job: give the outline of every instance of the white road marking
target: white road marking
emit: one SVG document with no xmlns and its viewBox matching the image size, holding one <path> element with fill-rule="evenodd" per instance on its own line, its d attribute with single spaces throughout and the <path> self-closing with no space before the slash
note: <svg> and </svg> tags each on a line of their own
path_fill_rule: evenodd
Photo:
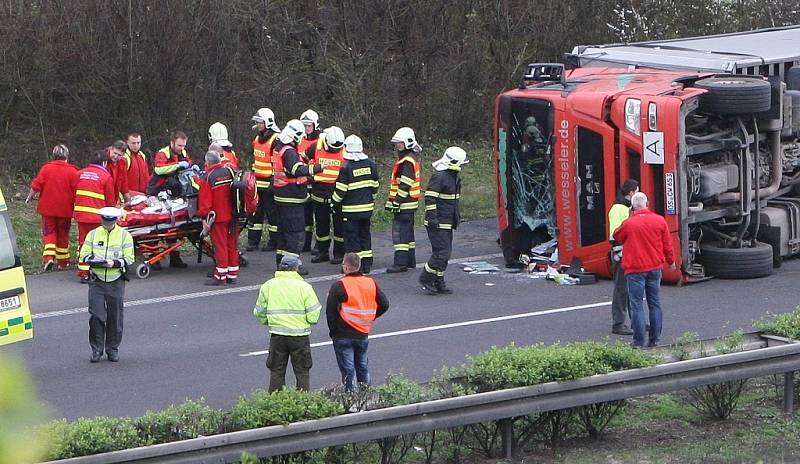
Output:
<svg viewBox="0 0 800 464">
<path fill-rule="evenodd" d="M 474 325 L 491 323 L 558 313 L 576 311 L 596 308 L 611 305 L 611 301 L 572 306 L 511 315 L 475 320 L 404 330 L 379 334 L 369 335 L 369 339 L 372 340 L 397 336 L 421 333 Z M 263 350 L 240 354 L 240 357 L 258 356 L 268 354 L 268 350 Z M 311 344 L 311 348 L 332 345 L 332 341 L 328 341 Z"/>
<path fill-rule="evenodd" d="M 160 297 L 154 298 L 126 301 L 125 304 L 126 309 L 131 307 L 194 299 L 229 294 L 253 291 L 258 290 L 262 284 L 253 285 L 228 288 L 221 290 L 215 290 Z M 68 309 L 33 314 L 32 319 L 40 319 L 86 313 L 89 311 L 87 306 Z M 502 253 L 491 254 L 454 259 L 449 261 L 454 264 L 476 260 L 486 260 L 501 257 Z M 313 277 L 305 279 L 307 282 L 312 283 L 330 281 L 340 278 L 342 274 L 333 274 L 323 276 Z M 381 274 L 385 272 L 385 268 L 375 269 L 372 274 Z M 416 266 L 418 269 L 424 267 L 424 262 Z"/>
</svg>

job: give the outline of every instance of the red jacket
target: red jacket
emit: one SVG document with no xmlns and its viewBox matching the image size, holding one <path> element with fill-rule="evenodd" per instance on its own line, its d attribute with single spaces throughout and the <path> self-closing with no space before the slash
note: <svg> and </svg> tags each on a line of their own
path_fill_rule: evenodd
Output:
<svg viewBox="0 0 800 464">
<path fill-rule="evenodd" d="M 205 217 L 213 210 L 216 214 L 216 223 L 230 222 L 233 217 L 232 207 L 231 186 L 234 178 L 226 160 L 209 167 L 205 179 L 200 179 L 200 187 L 198 195 L 198 213 L 201 217 Z"/>
<path fill-rule="evenodd" d="M 191 165 L 192 161 L 185 149 L 179 154 L 174 153 L 169 145 L 160 150 L 155 154 L 153 163 L 154 167 L 155 186 L 160 189 L 165 185 L 169 176 L 177 175 L 179 172 L 178 163 L 181 161 L 186 161 Z"/>
<path fill-rule="evenodd" d="M 236 171 L 240 169 L 238 156 L 235 152 L 231 147 L 223 147 L 223 159 L 227 161 Z"/>
<path fill-rule="evenodd" d="M 150 176 L 148 162 L 145 154 L 141 151 L 133 153 L 128 150 L 125 151 L 124 158 L 127 168 L 128 187 L 130 190 L 143 193 L 146 192 Z"/>
<path fill-rule="evenodd" d="M 629 274 L 647 272 L 662 268 L 664 264 L 674 264 L 674 258 L 672 240 L 665 219 L 661 216 L 652 212 L 646 208 L 634 211 L 614 232 L 615 240 L 623 244 L 622 267 L 626 275 Z"/>
<path fill-rule="evenodd" d="M 73 214 L 74 191 L 71 184 L 78 168 L 64 160 L 51 160 L 44 164 L 37 175 L 32 181 L 31 188 L 40 194 L 37 207 L 37 211 L 40 215 L 64 218 L 71 218 Z"/>
<path fill-rule="evenodd" d="M 106 162 L 105 166 L 111 176 L 112 176 L 115 194 L 114 197 L 118 201 L 123 201 L 125 200 L 120 200 L 122 195 L 127 194 L 129 190 L 128 184 L 127 165 L 124 159 L 120 158 L 116 163 L 112 163 L 110 160 Z"/>
<path fill-rule="evenodd" d="M 116 206 L 116 200 L 113 179 L 104 166 L 93 164 L 75 173 L 73 177 L 72 186 L 75 192 L 74 203 L 74 217 L 77 222 L 99 224 L 101 221 L 98 213 L 100 208 L 107 206 Z"/>
</svg>

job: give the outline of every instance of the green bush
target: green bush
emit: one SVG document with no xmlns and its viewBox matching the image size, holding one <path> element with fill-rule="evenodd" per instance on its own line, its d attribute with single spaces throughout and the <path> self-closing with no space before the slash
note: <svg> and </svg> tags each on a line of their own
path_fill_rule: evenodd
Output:
<svg viewBox="0 0 800 464">
<path fill-rule="evenodd" d="M 757 329 L 767 334 L 779 336 L 795 340 L 800 340 L 800 306 L 797 306 L 793 311 L 781 314 L 772 314 L 768 313 L 765 317 L 753 322 L 753 326 Z"/>
<path fill-rule="evenodd" d="M 265 390 L 257 390 L 249 395 L 242 396 L 231 411 L 230 418 L 234 427 L 239 430 L 259 428 L 274 425 L 284 425 L 295 422 L 334 416 L 343 412 L 340 406 L 326 397 L 321 393 L 290 389 L 283 389 L 270 393 Z"/>
<path fill-rule="evenodd" d="M 51 436 L 53 441 L 48 459 L 62 459 L 121 450 L 146 445 L 139 436 L 133 422 L 128 418 L 96 417 L 94 418 L 81 418 L 74 422 L 68 423 L 64 420 L 52 422 L 44 427 L 45 432 Z"/>
<path fill-rule="evenodd" d="M 691 347 L 700 340 L 699 334 L 696 332 L 686 332 L 678 338 L 676 338 L 672 346 L 671 351 L 674 357 L 677 361 L 681 361 L 689 359 L 691 355 Z"/>
<path fill-rule="evenodd" d="M 134 422 L 144 442 L 148 444 L 153 444 L 188 439 L 222 433 L 224 413 L 220 410 L 212 408 L 202 398 L 198 401 L 188 400 L 178 406 L 172 405 L 163 411 L 148 411 Z"/>
</svg>

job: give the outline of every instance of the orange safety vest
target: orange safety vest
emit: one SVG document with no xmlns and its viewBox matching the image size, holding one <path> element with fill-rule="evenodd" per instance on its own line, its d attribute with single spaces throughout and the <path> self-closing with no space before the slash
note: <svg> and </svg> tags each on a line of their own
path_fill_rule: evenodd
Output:
<svg viewBox="0 0 800 464">
<path fill-rule="evenodd" d="M 254 160 L 252 170 L 257 179 L 262 181 L 273 176 L 273 166 L 271 157 L 272 147 L 275 140 L 278 134 L 273 132 L 273 134 L 263 143 L 259 141 L 259 137 L 257 135 L 252 143 Z"/>
<path fill-rule="evenodd" d="M 336 152 L 331 153 L 326 150 L 324 142 L 321 137 L 317 142 L 314 154 L 314 160 L 309 161 L 309 164 L 319 164 L 323 166 L 323 171 L 313 176 L 314 182 L 325 184 L 335 184 L 338 178 L 340 170 L 343 164 L 343 149 L 340 149 Z"/>
<path fill-rule="evenodd" d="M 361 275 L 354 276 L 349 275 L 342 278 L 341 280 L 347 295 L 347 300 L 341 304 L 339 311 L 340 318 L 353 328 L 361 333 L 368 334 L 376 317 L 377 309 L 377 287 L 375 282 L 372 278 Z"/>
<path fill-rule="evenodd" d="M 272 161 L 274 172 L 272 185 L 277 188 L 280 188 L 290 184 L 306 184 L 308 180 L 307 176 L 289 178 L 286 174 L 283 163 L 283 156 L 286 151 L 291 148 L 294 149 L 294 147 L 290 145 L 285 145 L 278 151 L 273 151 L 273 161 Z"/>
<path fill-rule="evenodd" d="M 297 145 L 297 150 L 300 155 L 300 159 L 304 159 L 306 150 L 310 147 L 316 142 L 322 138 L 320 137 L 313 139 L 308 139 L 304 137 L 304 138 L 300 140 Z"/>
<path fill-rule="evenodd" d="M 414 170 L 414 176 L 413 183 L 409 191 L 409 198 L 412 200 L 417 200 L 421 197 L 420 178 L 420 164 L 413 156 L 406 156 L 398 160 L 397 160 L 393 167 L 390 182 L 390 187 L 388 197 L 388 201 L 393 201 L 397 198 L 397 194 L 399 186 L 399 179 L 397 174 L 402 163 L 407 161 L 412 163 Z"/>
</svg>

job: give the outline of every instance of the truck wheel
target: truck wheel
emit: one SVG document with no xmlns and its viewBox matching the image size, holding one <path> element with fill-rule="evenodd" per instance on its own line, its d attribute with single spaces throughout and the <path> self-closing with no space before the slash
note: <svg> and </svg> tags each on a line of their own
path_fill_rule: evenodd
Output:
<svg viewBox="0 0 800 464">
<path fill-rule="evenodd" d="M 745 279 L 763 277 L 771 275 L 773 271 L 773 251 L 771 246 L 762 242 L 756 242 L 756 247 L 734 248 L 723 248 L 716 242 L 701 244 L 699 262 L 704 265 L 706 274 L 723 279 Z"/>
<path fill-rule="evenodd" d="M 732 115 L 757 113 L 769 110 L 771 105 L 771 87 L 769 82 L 754 78 L 749 78 L 734 76 L 728 77 L 715 77 L 698 80 L 694 86 L 709 91 L 700 96 L 700 110 L 711 113 L 731 114 Z"/>
</svg>

